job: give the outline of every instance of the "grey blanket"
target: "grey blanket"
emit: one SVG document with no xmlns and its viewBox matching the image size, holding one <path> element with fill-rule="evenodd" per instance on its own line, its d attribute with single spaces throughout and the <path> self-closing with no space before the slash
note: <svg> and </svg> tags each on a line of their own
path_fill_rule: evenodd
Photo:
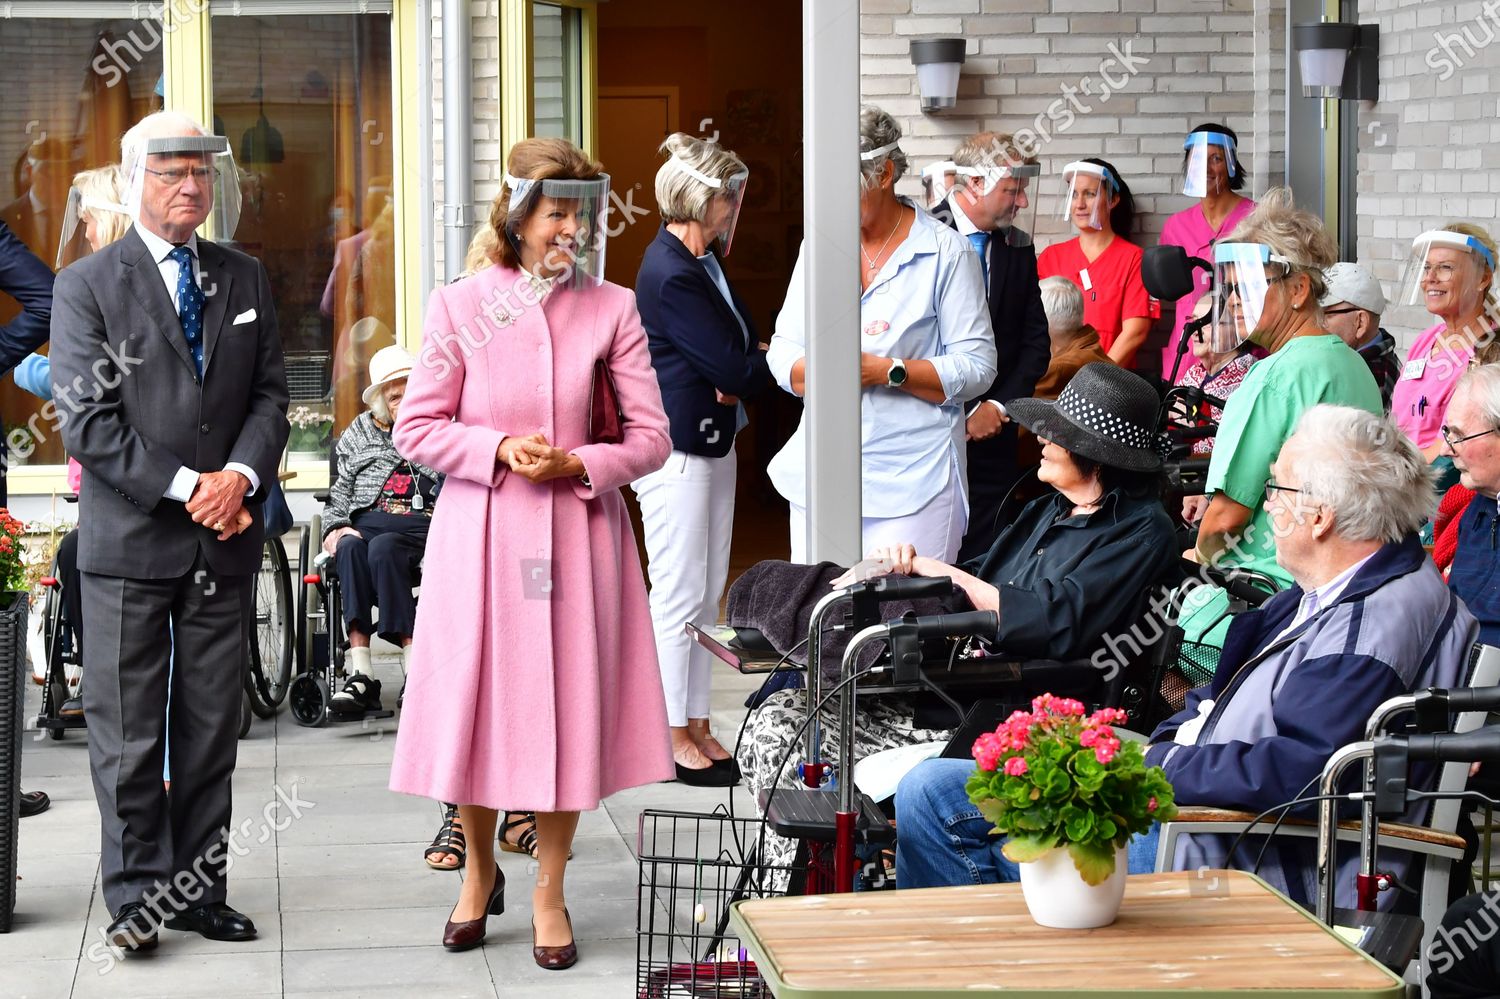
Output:
<svg viewBox="0 0 1500 999">
<path fill-rule="evenodd" d="M 830 562 L 806 565 L 768 559 L 751 567 L 730 586 L 727 601 L 727 623 L 732 627 L 757 628 L 779 653 L 785 654 L 808 637 L 808 628 L 815 603 L 830 591 L 830 583 L 847 570 Z M 820 652 L 820 670 L 825 688 L 838 681 L 842 656 L 853 634 L 850 630 L 831 630 L 829 626 L 842 622 L 848 614 L 836 609 L 826 618 Z M 949 601 L 934 597 L 915 600 L 894 600 L 881 603 L 881 620 L 889 621 L 911 611 L 921 615 L 949 613 Z M 861 652 L 858 669 L 870 667 L 885 651 L 885 645 L 876 642 Z M 801 666 L 807 662 L 805 645 L 787 657 Z"/>
</svg>

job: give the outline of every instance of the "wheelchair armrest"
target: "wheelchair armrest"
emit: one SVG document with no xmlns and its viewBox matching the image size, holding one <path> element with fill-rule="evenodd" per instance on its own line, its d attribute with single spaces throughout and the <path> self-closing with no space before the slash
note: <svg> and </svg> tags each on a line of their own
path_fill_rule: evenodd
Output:
<svg viewBox="0 0 1500 999">
<path fill-rule="evenodd" d="M 313 492 L 313 499 L 318 502 L 326 505 L 331 495 L 329 490 L 321 490 Z"/>
</svg>

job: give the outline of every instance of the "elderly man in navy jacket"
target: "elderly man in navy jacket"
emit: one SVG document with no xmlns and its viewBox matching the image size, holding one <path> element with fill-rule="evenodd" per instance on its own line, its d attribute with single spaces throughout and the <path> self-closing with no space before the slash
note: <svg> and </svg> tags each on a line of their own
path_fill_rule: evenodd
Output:
<svg viewBox="0 0 1500 999">
<path fill-rule="evenodd" d="M 1432 507 L 1431 471 L 1415 447 L 1388 419 L 1348 407 L 1319 405 L 1306 412 L 1273 466 L 1266 502 L 1278 538 L 1277 557 L 1297 584 L 1232 622 L 1213 683 L 1189 693 L 1185 709 L 1157 727 L 1146 753 L 1147 764 L 1162 766 L 1179 803 L 1260 812 L 1302 796 L 1337 747 L 1362 739 L 1365 722 L 1384 700 L 1422 687 L 1458 687 L 1479 626 L 1427 558 L 1415 534 Z M 1016 868 L 962 789 L 972 763 L 943 759 L 918 766 L 898 786 L 898 885 L 914 887 L 1016 879 Z M 1309 841 L 1273 841 L 1258 871 L 1269 883 L 1304 905 L 1313 898 L 1315 872 Z M 1180 837 L 1171 870 L 1252 866 L 1263 840 L 1252 837 L 1232 859 L 1226 856 L 1231 836 L 1197 834 Z M 1155 853 L 1154 832 L 1131 843 L 1131 873 L 1151 872 Z M 1351 855 L 1336 874 L 1337 904 L 1352 907 L 1356 857 Z M 1394 851 L 1381 861 L 1400 875 L 1405 857 Z M 1407 812 L 1406 821 L 1420 822 L 1425 815 L 1425 803 Z"/>
<path fill-rule="evenodd" d="M 968 138 L 953 155 L 958 181 L 949 197 L 934 209 L 934 214 L 967 238 L 980 255 L 996 346 L 998 375 L 988 389 L 971 405 L 966 426 L 968 445 L 969 526 L 959 554 L 960 560 L 982 556 L 990 548 L 997 533 L 996 519 L 1005 497 L 1021 472 L 1017 455 L 1017 428 L 1010 423 L 1003 404 L 1006 400 L 1031 397 L 1050 360 L 1050 341 L 1039 289 L 1036 255 L 1031 233 L 1021 223 L 1034 215 L 1035 182 L 1040 173 L 1034 157 L 1023 157 L 1009 134 L 984 132 Z"/>
</svg>

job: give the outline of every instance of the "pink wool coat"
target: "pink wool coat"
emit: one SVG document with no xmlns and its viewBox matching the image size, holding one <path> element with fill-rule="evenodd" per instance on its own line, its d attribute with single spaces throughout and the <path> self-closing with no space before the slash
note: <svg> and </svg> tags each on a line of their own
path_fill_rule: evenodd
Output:
<svg viewBox="0 0 1500 999">
<path fill-rule="evenodd" d="M 620 486 L 662 467 L 670 451 L 668 427 L 632 292 L 614 285 L 556 290 L 538 307 L 515 293 L 521 272 L 498 265 L 432 293 L 423 343 L 400 410 L 393 441 L 401 454 L 447 474 L 430 527 L 407 687 L 390 780 L 391 789 L 446 801 L 515 810 L 586 811 L 617 790 L 673 778 L 667 721 L 645 584 Z M 570 477 L 534 484 L 496 461 L 502 437 L 538 433 L 584 462 L 591 485 Z M 624 442 L 618 445 L 586 444 L 592 372 L 597 357 L 607 359 L 624 415 Z"/>
</svg>

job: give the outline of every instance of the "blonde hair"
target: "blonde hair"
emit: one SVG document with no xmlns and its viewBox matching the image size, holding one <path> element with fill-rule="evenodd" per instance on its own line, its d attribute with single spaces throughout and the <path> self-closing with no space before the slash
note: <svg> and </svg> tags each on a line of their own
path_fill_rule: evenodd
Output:
<svg viewBox="0 0 1500 999">
<path fill-rule="evenodd" d="M 1224 241 L 1265 244 L 1274 253 L 1291 261 L 1288 275 L 1305 274 L 1310 282 L 1310 292 L 1305 307 L 1315 319 L 1321 319 L 1322 311 L 1319 300 L 1328 293 L 1323 271 L 1338 261 L 1339 247 L 1318 215 L 1296 208 L 1292 192 L 1287 187 L 1274 187 L 1267 191 L 1255 208 Z"/>
<path fill-rule="evenodd" d="M 497 245 L 499 241 L 495 230 L 487 220 L 478 226 L 472 237 L 466 252 L 463 275 L 467 276 L 494 264 Z"/>
<path fill-rule="evenodd" d="M 669 223 L 702 222 L 711 198 L 725 192 L 724 188 L 712 188 L 672 163 L 671 158 L 714 180 L 723 181 L 748 168 L 737 155 L 714 142 L 708 142 L 679 131 L 667 137 L 657 150 L 670 158 L 658 170 L 655 180 L 655 195 L 663 221 Z"/>
<path fill-rule="evenodd" d="M 604 171 L 602 166 L 565 138 L 529 138 L 516 142 L 507 156 L 506 172 L 515 178 L 530 180 L 568 179 L 597 179 Z M 489 226 L 497 236 L 491 258 L 495 263 L 512 268 L 520 268 L 519 254 L 509 240 L 501 237 L 509 222 L 509 206 L 511 191 L 509 184 L 503 184 L 491 204 Z M 516 221 L 517 226 L 525 222 L 525 217 Z"/>
<path fill-rule="evenodd" d="M 952 161 L 958 166 L 974 168 L 985 166 L 1001 167 L 1038 164 L 1039 160 L 1035 154 L 1028 156 L 1022 153 L 1013 136 L 1009 133 L 986 131 L 970 136 L 953 152 Z"/>
<path fill-rule="evenodd" d="M 82 171 L 74 176 L 72 183 L 84 199 L 122 206 L 124 198 L 120 169 L 117 164 L 110 164 L 103 167 Z M 83 204 L 80 208 L 80 216 L 94 221 L 101 248 L 121 238 L 129 229 L 132 220 L 127 212 L 93 208 Z"/>
</svg>

